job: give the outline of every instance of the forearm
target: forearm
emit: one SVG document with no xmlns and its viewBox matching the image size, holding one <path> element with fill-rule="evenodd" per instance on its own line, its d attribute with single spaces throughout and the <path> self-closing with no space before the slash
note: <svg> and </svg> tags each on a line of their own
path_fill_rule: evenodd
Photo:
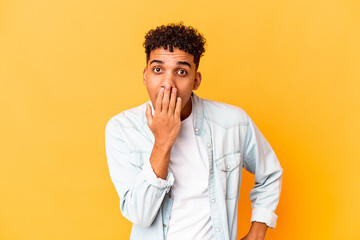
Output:
<svg viewBox="0 0 360 240">
<path fill-rule="evenodd" d="M 254 236 L 258 237 L 255 239 L 264 239 L 265 237 L 266 232 L 267 228 L 267 225 L 265 223 L 257 222 L 252 222 L 251 229 L 250 227 L 250 231 Z"/>
<path fill-rule="evenodd" d="M 265 223 L 257 222 L 253 221 L 250 229 L 249 232 L 242 240 L 263 240 L 265 239 L 266 229 L 267 231 L 267 226 Z"/>
<path fill-rule="evenodd" d="M 163 144 L 159 143 L 155 141 L 155 142 L 150 158 L 150 163 L 156 176 L 160 178 L 165 180 L 167 176 L 169 163 L 170 159 L 171 147 L 173 146 L 167 146 Z"/>
</svg>

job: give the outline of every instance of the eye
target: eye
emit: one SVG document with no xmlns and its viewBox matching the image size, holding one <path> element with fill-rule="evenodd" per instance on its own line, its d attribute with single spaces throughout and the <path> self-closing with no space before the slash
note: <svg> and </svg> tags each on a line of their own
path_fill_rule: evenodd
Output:
<svg viewBox="0 0 360 240">
<path fill-rule="evenodd" d="M 156 68 L 153 68 L 153 71 L 158 73 L 159 72 L 162 70 L 158 67 L 154 67 Z"/>
<path fill-rule="evenodd" d="M 177 72 L 181 75 L 185 75 L 187 72 L 185 70 L 181 69 Z"/>
</svg>

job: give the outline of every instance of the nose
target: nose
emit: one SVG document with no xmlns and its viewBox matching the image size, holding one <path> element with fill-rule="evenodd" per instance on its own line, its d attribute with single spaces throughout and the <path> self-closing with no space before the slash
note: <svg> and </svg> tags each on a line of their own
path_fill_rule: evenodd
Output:
<svg viewBox="0 0 360 240">
<path fill-rule="evenodd" d="M 177 86 L 175 86 L 174 76 L 170 73 L 166 73 L 168 74 L 164 74 L 164 77 L 162 83 L 162 87 L 168 87 L 172 88 Z"/>
</svg>

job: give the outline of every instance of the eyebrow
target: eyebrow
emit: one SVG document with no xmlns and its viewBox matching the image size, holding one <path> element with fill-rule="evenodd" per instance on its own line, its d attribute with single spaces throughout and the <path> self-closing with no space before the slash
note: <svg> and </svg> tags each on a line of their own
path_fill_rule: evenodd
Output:
<svg viewBox="0 0 360 240">
<path fill-rule="evenodd" d="M 163 64 L 165 62 L 158 60 L 154 60 L 150 62 L 150 66 L 152 63 L 158 63 Z"/>
<path fill-rule="evenodd" d="M 191 68 L 191 67 L 190 63 L 189 63 L 185 61 L 179 61 L 178 60 L 177 65 L 186 65 Z M 150 62 L 150 66 L 153 62 L 154 63 L 164 64 L 164 62 L 160 60 L 155 60 L 157 59 L 153 60 Z"/>
<path fill-rule="evenodd" d="M 189 63 L 185 61 L 180 61 L 176 63 L 179 65 L 186 65 L 190 67 L 191 69 L 191 67 L 190 63 Z"/>
</svg>

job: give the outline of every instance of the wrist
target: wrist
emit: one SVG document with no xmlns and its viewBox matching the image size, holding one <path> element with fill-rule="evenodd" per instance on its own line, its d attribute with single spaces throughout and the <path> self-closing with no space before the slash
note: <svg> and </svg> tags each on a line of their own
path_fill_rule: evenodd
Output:
<svg viewBox="0 0 360 240">
<path fill-rule="evenodd" d="M 162 153 L 165 155 L 170 154 L 173 144 L 170 143 L 165 141 L 160 141 L 155 139 L 155 142 L 153 147 L 157 152 Z"/>
<path fill-rule="evenodd" d="M 257 222 L 253 221 L 251 226 L 249 234 L 253 235 L 255 238 L 253 239 L 265 239 L 266 229 L 267 231 L 267 225 L 264 223 L 260 222 Z"/>
</svg>

